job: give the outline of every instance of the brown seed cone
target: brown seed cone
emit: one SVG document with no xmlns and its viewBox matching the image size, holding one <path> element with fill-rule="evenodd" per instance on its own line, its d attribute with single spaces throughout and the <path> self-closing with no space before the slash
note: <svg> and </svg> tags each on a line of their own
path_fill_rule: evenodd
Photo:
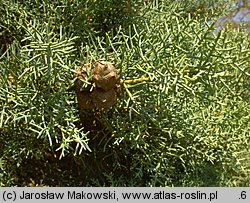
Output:
<svg viewBox="0 0 250 203">
<path fill-rule="evenodd" d="M 96 66 L 93 71 L 94 74 L 93 81 L 97 86 L 98 87 L 106 91 L 107 91 L 115 87 L 116 84 L 119 79 L 115 66 L 112 63 L 104 61 L 101 61 L 97 62 Z"/>
<path fill-rule="evenodd" d="M 78 104 L 80 109 L 91 109 L 95 107 L 95 106 L 90 95 L 90 92 L 88 91 L 79 91 L 77 92 L 77 96 Z"/>
<path fill-rule="evenodd" d="M 77 68 L 75 74 L 74 72 L 74 77 L 77 78 L 75 82 L 75 87 L 80 110 L 81 109 L 90 109 L 94 108 L 101 109 L 106 109 L 110 108 L 115 104 L 120 91 L 120 80 L 114 65 L 112 63 L 104 61 L 98 61 L 94 69 L 91 69 L 91 66 L 85 64 L 82 68 Z M 88 81 L 91 84 L 83 88 L 84 82 L 89 74 L 93 74 L 93 78 Z"/>
<path fill-rule="evenodd" d="M 93 102 L 95 107 L 99 109 L 106 109 L 110 108 L 116 103 L 117 95 L 115 91 L 115 89 L 111 89 L 108 91 L 104 91 L 104 90 L 100 88 L 96 88 L 91 94 L 90 96 L 91 96 Z"/>
<path fill-rule="evenodd" d="M 74 78 L 77 78 L 74 84 L 76 91 L 86 91 L 90 89 L 91 88 L 91 84 L 84 88 L 83 87 L 84 82 L 82 81 L 86 80 L 87 74 L 88 73 L 89 75 L 90 69 L 90 68 L 84 66 L 80 68 L 80 67 L 77 68 L 74 74 Z"/>
</svg>

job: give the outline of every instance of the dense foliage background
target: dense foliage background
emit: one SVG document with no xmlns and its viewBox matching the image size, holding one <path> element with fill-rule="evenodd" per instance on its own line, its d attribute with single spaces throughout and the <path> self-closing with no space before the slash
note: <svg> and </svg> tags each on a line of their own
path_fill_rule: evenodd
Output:
<svg viewBox="0 0 250 203">
<path fill-rule="evenodd" d="M 126 0 L 63 0 L 59 1 L 47 0 L 40 1 L 30 0 L 0 0 L 0 7 L 0 171 L 0 186 L 182 186 L 250 186 L 250 100 L 250 46 L 249 33 L 242 30 L 223 29 L 216 33 L 213 21 L 227 12 L 230 6 L 229 1 L 219 0 L 210 1 Z M 114 61 L 122 79 L 132 79 L 146 77 L 151 80 L 140 83 L 123 85 L 122 92 L 115 107 L 101 114 L 94 114 L 95 110 L 79 112 L 75 93 L 72 89 L 74 71 L 78 65 L 99 60 Z"/>
</svg>

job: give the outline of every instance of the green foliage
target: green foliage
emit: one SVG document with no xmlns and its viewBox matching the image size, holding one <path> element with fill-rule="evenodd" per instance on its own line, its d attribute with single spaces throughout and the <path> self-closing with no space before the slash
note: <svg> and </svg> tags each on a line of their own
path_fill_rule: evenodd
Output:
<svg viewBox="0 0 250 203">
<path fill-rule="evenodd" d="M 196 7 L 189 1 L 120 1 L 112 0 L 108 1 L 90 0 L 84 4 L 79 1 L 64 0 L 59 3 L 51 1 L 43 1 L 39 5 L 34 1 L 22 1 L 12 2 L 9 10 L 4 7 L 5 15 L 0 19 L 1 27 L 13 16 L 12 27 L 23 32 L 19 34 L 13 33 L 13 38 L 2 46 L 0 60 L 0 179 L 0 186 L 22 185 L 89 186 L 248 186 L 250 182 L 249 170 L 250 110 L 250 69 L 249 62 L 250 52 L 249 33 L 226 30 L 215 33 L 214 23 L 209 23 L 220 10 L 215 7 L 211 12 L 215 15 L 184 13 Z M 73 83 L 73 74 L 76 67 L 83 63 L 101 59 L 114 61 L 122 79 L 131 79 L 147 77 L 151 80 L 140 83 L 123 85 L 122 92 L 115 107 L 99 115 L 91 110 L 79 112 L 74 92 L 69 90 Z M 3 29 L 0 36 L 6 36 L 7 30 Z M 209 6 L 214 5 L 215 1 L 210 1 Z M 22 14 L 23 18 L 18 18 L 17 13 Z"/>
</svg>

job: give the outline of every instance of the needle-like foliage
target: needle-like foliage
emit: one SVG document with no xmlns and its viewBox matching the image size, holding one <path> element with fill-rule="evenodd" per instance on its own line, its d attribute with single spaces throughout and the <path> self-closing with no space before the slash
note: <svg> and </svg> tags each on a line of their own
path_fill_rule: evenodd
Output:
<svg viewBox="0 0 250 203">
<path fill-rule="evenodd" d="M 156 1 L 88 1 L 84 4 L 77 1 L 64 0 L 59 3 L 44 1 L 40 4 L 18 1 L 9 8 L 5 8 L 6 13 L 0 20 L 2 26 L 9 27 L 10 31 L 0 29 L 2 36 L 14 29 L 13 37 L 7 41 L 5 37 L 0 38 L 3 42 L 0 54 L 0 136 L 0 185 L 27 184 L 27 179 L 22 182 L 13 174 L 30 161 L 47 163 L 40 170 L 51 171 L 54 163 L 58 172 L 62 171 L 60 163 L 72 159 L 75 168 L 70 173 L 81 174 L 82 179 L 77 178 L 72 181 L 72 176 L 61 172 L 56 183 L 52 183 L 43 175 L 44 185 L 78 186 L 80 185 L 111 186 L 247 186 L 250 182 L 249 172 L 250 110 L 250 46 L 249 33 L 239 30 L 222 29 L 218 33 L 212 20 L 219 15 L 218 5 L 223 1 L 212 1 L 207 5 L 200 4 L 197 8 L 191 1 Z M 77 66 L 86 63 L 91 63 L 99 59 L 114 62 L 122 80 L 122 90 L 115 106 L 111 109 L 104 112 L 96 110 L 79 111 L 75 93 L 71 91 L 74 80 L 73 75 Z M 195 8 L 199 9 L 203 7 L 206 12 L 190 12 Z M 14 15 L 13 26 L 8 20 Z"/>
</svg>

